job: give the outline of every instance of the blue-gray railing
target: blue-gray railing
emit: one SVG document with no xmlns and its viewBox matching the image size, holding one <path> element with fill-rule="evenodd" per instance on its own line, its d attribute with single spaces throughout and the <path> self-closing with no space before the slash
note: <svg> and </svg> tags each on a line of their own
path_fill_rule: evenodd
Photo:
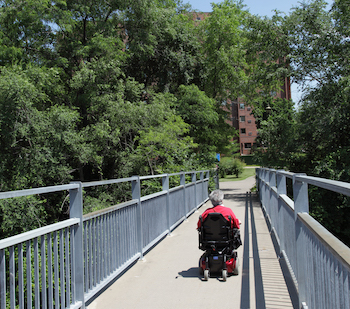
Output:
<svg viewBox="0 0 350 309">
<path fill-rule="evenodd" d="M 208 199 L 209 171 L 197 171 L 141 177 L 137 176 L 121 179 L 84 183 L 76 182 L 66 185 L 0 193 L 0 199 L 4 199 L 69 190 L 70 210 L 70 219 L 15 236 L 0 240 L 0 308 L 85 308 L 85 303 L 89 301 L 112 281 L 160 240 L 170 232 Z M 83 188 L 131 182 L 132 200 L 83 216 Z M 141 196 L 141 182 L 146 179 L 162 178 L 162 192 Z M 178 185 L 172 188 L 168 187 L 170 177 L 180 178 Z"/>
<path fill-rule="evenodd" d="M 313 218 L 309 214 L 308 184 L 312 185 L 350 196 L 350 184 L 342 182 L 308 176 L 304 174 L 297 174 L 279 170 L 257 168 L 256 172 L 259 195 L 261 203 L 271 229 L 276 238 L 280 253 L 284 257 L 298 293 L 300 306 L 311 309 L 350 308 L 350 248 L 337 239 Z M 293 199 L 287 197 L 286 178 L 292 179 Z"/>
</svg>

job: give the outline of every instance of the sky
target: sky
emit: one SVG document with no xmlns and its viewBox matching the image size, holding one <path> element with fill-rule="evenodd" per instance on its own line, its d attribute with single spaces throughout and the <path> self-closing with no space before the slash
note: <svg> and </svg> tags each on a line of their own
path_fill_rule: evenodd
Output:
<svg viewBox="0 0 350 309">
<path fill-rule="evenodd" d="M 274 9 L 284 13 L 288 15 L 293 7 L 298 7 L 301 1 L 301 0 L 247 0 L 243 0 L 243 4 L 245 4 L 247 9 L 251 14 L 255 15 L 266 16 L 271 17 L 274 13 Z M 223 0 L 183 0 L 184 3 L 190 3 L 193 9 L 203 12 L 212 12 L 211 2 L 218 3 L 223 2 Z M 296 85 L 292 83 L 291 90 L 292 100 L 297 104 L 301 97 L 301 93 L 298 89 Z M 329 0 L 328 3 L 332 3 L 334 1 Z"/>
<path fill-rule="evenodd" d="M 293 6 L 298 6 L 298 3 L 302 1 L 298 0 L 263 0 L 265 1 L 259 0 L 243 0 L 243 5 L 244 3 L 251 14 L 263 16 L 267 16 L 271 17 L 273 14 L 273 10 L 277 9 L 278 10 L 288 14 L 290 10 Z M 224 1 L 212 0 L 183 0 L 184 3 L 190 3 L 194 9 L 204 12 L 212 12 L 211 2 L 218 3 Z"/>
</svg>

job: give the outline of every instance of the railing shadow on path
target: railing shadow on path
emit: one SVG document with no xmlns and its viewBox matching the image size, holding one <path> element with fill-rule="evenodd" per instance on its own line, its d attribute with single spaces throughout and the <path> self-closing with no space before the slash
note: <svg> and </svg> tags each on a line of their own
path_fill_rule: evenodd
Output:
<svg viewBox="0 0 350 309">
<path fill-rule="evenodd" d="M 254 284 L 255 296 L 255 309 L 265 309 L 269 306 L 265 305 L 269 302 L 269 285 L 277 285 L 279 284 L 275 281 L 276 275 L 273 270 L 266 277 L 266 269 L 264 275 L 263 272 L 265 265 L 263 268 L 265 257 L 261 257 L 259 248 L 262 244 L 258 242 L 258 234 L 254 212 L 255 207 L 261 207 L 257 196 L 249 192 L 246 193 L 245 216 L 245 235 L 249 235 L 249 230 L 251 231 L 251 241 L 249 237 L 245 237 L 244 240 L 242 274 L 242 282 L 241 309 L 248 309 L 254 305 L 250 303 L 251 299 L 249 293 L 253 289 L 250 289 L 250 285 Z M 291 277 L 288 271 L 286 263 L 282 256 L 278 256 L 279 266 L 283 275 L 283 279 L 289 294 L 290 300 L 294 309 L 298 309 L 298 295 Z M 271 237 L 273 248 L 277 256 L 276 239 Z M 254 271 L 254 283 L 250 281 L 249 272 Z M 250 269 L 252 265 L 250 261 L 251 256 L 253 259 L 254 270 Z M 270 229 L 268 231 L 270 236 L 274 235 Z M 266 218 L 264 215 L 264 219 L 269 229 Z M 251 254 L 249 249 L 251 244 L 252 250 Z M 283 306 L 282 301 L 279 305 Z M 249 225 L 252 227 L 249 229 Z"/>
<path fill-rule="evenodd" d="M 240 309 L 247 309 L 252 308 L 261 309 L 267 309 L 265 295 L 268 290 L 268 286 L 264 286 L 261 262 L 259 251 L 256 223 L 254 212 L 254 207 L 260 207 L 259 202 L 256 196 L 252 196 L 251 192 L 247 193 L 225 194 L 225 199 L 241 203 L 235 204 L 239 207 L 245 207 L 244 224 L 244 228 L 243 232 L 245 237 L 243 243 L 243 255 L 241 269 L 241 290 Z M 280 265 L 288 291 L 290 292 L 290 296 L 293 308 L 298 308 L 298 298 L 291 278 L 287 277 L 289 272 L 285 271 L 286 267 L 283 259 L 279 258 Z M 235 191 L 231 189 L 224 189 L 222 191 L 231 191 Z M 269 279 L 265 279 L 265 285 Z M 252 291 L 254 291 L 255 295 L 251 295 Z M 251 275 L 252 271 L 254 274 L 253 278 Z M 255 300 L 255 303 L 250 303 Z M 271 239 L 273 244 L 275 242 Z"/>
</svg>

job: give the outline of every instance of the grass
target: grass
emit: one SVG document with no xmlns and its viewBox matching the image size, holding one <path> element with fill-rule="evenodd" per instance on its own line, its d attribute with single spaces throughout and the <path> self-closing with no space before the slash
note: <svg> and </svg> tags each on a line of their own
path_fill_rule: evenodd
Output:
<svg viewBox="0 0 350 309">
<path fill-rule="evenodd" d="M 255 175 L 255 168 L 250 168 L 245 167 L 242 174 L 237 178 L 235 175 L 228 175 L 224 178 L 220 178 L 219 180 L 220 182 L 235 181 L 245 180 L 247 178 Z"/>
</svg>

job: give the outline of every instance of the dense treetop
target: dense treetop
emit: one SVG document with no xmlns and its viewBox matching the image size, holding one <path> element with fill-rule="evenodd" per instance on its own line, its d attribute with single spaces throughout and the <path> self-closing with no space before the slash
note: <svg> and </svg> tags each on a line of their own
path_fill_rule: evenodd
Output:
<svg viewBox="0 0 350 309">
<path fill-rule="evenodd" d="M 232 153 L 231 141 L 237 132 L 227 124 L 227 114 L 222 106 L 239 97 L 251 105 L 259 127 L 258 145 L 264 146 L 256 152 L 260 164 L 350 182 L 349 93 L 350 0 L 335 0 L 331 11 L 326 11 L 324 1 L 316 0 L 302 3 L 287 16 L 277 13 L 271 18 L 251 15 L 241 1 L 228 0 L 213 5 L 212 13 L 199 23 L 190 6 L 179 0 L 45 1 L 4 0 L 0 5 L 0 191 L 6 191 L 66 183 L 72 180 L 87 181 L 212 167 L 216 153 Z M 37 196 L 30 199 L 2 202 L 0 206 L 0 221 L 2 237 L 64 218 L 67 205 L 65 196 L 52 198 Z M 294 102 L 274 98 L 272 94 L 279 90 L 285 77 L 289 77 L 303 88 L 303 98 L 296 111 Z M 101 200 L 107 204 L 116 192 L 96 191 L 85 202 L 86 210 L 93 210 L 92 203 Z M 350 210 L 343 198 L 337 197 L 337 206 L 344 216 Z M 323 219 L 328 211 L 324 206 L 313 211 L 324 221 L 335 219 Z M 271 107 L 271 114 L 266 113 L 266 106 Z M 123 187 L 117 193 L 122 197 Z"/>
</svg>

